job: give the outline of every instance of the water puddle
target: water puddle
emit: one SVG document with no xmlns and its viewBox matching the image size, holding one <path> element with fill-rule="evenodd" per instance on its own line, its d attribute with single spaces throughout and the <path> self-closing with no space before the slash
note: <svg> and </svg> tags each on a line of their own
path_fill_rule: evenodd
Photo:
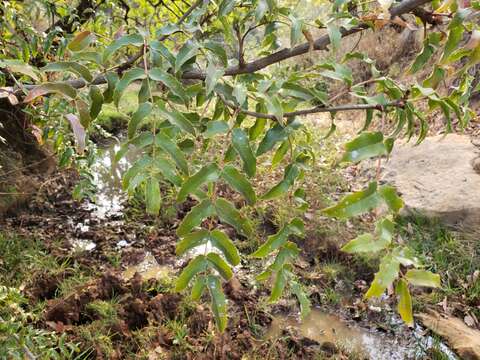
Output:
<svg viewBox="0 0 480 360">
<path fill-rule="evenodd" d="M 122 203 L 126 200 L 127 196 L 122 190 L 122 177 L 131 165 L 138 157 L 138 153 L 134 151 L 128 151 L 117 163 L 115 160 L 115 155 L 120 149 L 121 145 L 117 141 L 104 148 L 98 150 L 98 158 L 91 169 L 93 177 L 93 181 L 97 188 L 94 204 L 90 202 L 86 204 L 87 209 L 92 211 L 92 216 L 100 219 L 104 219 L 113 215 L 120 215 L 123 208 Z"/>
<path fill-rule="evenodd" d="M 345 350 L 349 353 L 353 353 L 365 358 L 379 360 L 394 360 L 415 359 L 422 358 L 427 350 L 434 346 L 444 353 L 446 359 L 458 359 L 445 345 L 434 341 L 430 336 L 422 336 L 422 331 L 420 327 L 417 328 L 409 340 L 404 337 L 395 336 L 394 338 L 388 337 L 383 334 L 369 331 L 355 326 L 351 326 L 337 317 L 323 312 L 318 309 L 312 309 L 311 313 L 303 321 L 299 322 L 294 318 L 289 316 L 281 315 L 275 317 L 267 334 L 267 337 L 277 337 L 281 335 L 283 329 L 290 327 L 297 328 L 301 335 L 311 339 L 317 341 L 321 344 L 328 342 L 334 344 L 338 347 Z"/>
<path fill-rule="evenodd" d="M 147 252 L 142 262 L 134 266 L 128 267 L 123 273 L 123 277 L 127 280 L 131 279 L 137 272 L 141 275 L 144 280 L 154 279 L 158 280 L 164 278 L 169 277 L 171 272 L 171 268 L 167 266 L 163 266 L 159 265 L 154 256 L 149 252 Z"/>
</svg>

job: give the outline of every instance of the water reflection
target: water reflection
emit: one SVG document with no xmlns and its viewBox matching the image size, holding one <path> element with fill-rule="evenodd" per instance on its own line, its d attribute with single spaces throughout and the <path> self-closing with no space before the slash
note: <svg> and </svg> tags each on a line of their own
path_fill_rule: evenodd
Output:
<svg viewBox="0 0 480 360">
<path fill-rule="evenodd" d="M 322 343 L 328 342 L 336 345 L 350 353 L 354 353 L 367 359 L 390 360 L 416 359 L 423 358 L 426 350 L 434 346 L 434 340 L 429 336 L 423 336 L 420 328 L 417 328 L 410 340 L 397 337 L 391 338 L 379 333 L 370 332 L 358 327 L 352 326 L 333 315 L 327 314 L 318 309 L 312 309 L 311 313 L 302 321 L 298 322 L 295 318 L 281 315 L 275 317 L 267 334 L 268 337 L 278 337 L 286 327 L 291 326 L 299 330 L 300 334 L 304 336 Z M 444 354 L 446 359 L 456 359 L 456 356 L 443 344 L 437 344 Z"/>
</svg>

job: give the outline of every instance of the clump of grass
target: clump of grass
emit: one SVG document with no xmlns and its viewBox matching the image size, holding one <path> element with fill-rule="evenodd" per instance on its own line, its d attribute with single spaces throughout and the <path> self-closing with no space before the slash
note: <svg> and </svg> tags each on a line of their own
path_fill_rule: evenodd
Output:
<svg viewBox="0 0 480 360">
<path fill-rule="evenodd" d="M 477 234 L 469 231 L 456 231 L 450 230 L 440 224 L 440 222 L 417 215 L 399 220 L 401 237 L 407 240 L 409 246 L 416 252 L 428 269 L 441 275 L 442 281 L 442 288 L 434 291 L 429 295 L 431 303 L 436 303 L 446 296 L 462 298 L 462 302 L 466 301 L 466 305 L 472 305 L 471 310 L 476 316 L 480 316 L 480 310 L 473 305 L 480 300 L 480 280 L 472 281 L 471 277 L 480 267 L 480 245 Z"/>
</svg>

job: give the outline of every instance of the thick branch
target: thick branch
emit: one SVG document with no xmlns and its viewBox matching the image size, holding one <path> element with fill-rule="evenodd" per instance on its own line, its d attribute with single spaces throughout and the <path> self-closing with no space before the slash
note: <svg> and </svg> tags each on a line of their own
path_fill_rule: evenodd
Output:
<svg viewBox="0 0 480 360">
<path fill-rule="evenodd" d="M 307 53 L 310 49 L 310 44 L 307 42 L 292 48 L 284 49 L 254 61 L 247 63 L 242 67 L 238 66 L 231 67 L 226 70 L 225 75 L 230 76 L 248 73 L 252 73 L 284 60 Z M 392 17 L 398 16 L 411 11 L 420 6 L 429 2 L 429 0 L 405 0 L 389 10 Z M 143 48 L 139 52 L 131 57 L 116 69 L 119 73 L 129 68 L 139 59 L 143 56 Z M 314 41 L 313 50 L 325 50 L 330 43 L 329 35 L 324 35 Z M 206 77 L 206 73 L 199 71 L 188 71 L 181 76 L 185 79 L 191 79 L 204 80 Z M 357 33 L 366 29 L 370 26 L 366 23 L 363 23 L 358 26 L 349 30 L 342 29 L 342 37 Z M 178 21 L 177 25 L 182 24 L 192 11 L 203 3 L 204 0 L 197 0 L 183 15 Z M 67 82 L 68 84 L 77 89 L 85 87 L 88 83 L 82 79 L 75 79 Z M 98 75 L 92 83 L 97 85 L 106 83 L 106 78 L 102 75 Z M 36 85 L 24 87 L 28 89 L 34 88 Z M 166 40 L 166 36 L 163 36 L 160 41 Z"/>
<path fill-rule="evenodd" d="M 247 63 L 242 66 L 239 65 L 228 68 L 225 73 L 226 76 L 230 76 L 255 72 L 271 65 L 293 57 L 305 54 L 310 50 L 310 44 L 307 42 L 292 48 L 287 48 L 274 53 L 254 61 Z M 406 0 L 396 6 L 391 8 L 390 11 L 392 18 L 411 11 L 420 6 L 430 2 L 429 0 Z M 313 50 L 325 50 L 330 43 L 330 39 L 328 35 L 324 35 L 313 42 Z M 344 37 L 365 30 L 370 26 L 366 23 L 362 23 L 356 27 L 349 30 L 341 29 L 342 37 Z M 190 71 L 185 73 L 181 76 L 185 79 L 193 79 L 204 80 L 206 77 L 206 73 L 199 71 Z"/>
</svg>

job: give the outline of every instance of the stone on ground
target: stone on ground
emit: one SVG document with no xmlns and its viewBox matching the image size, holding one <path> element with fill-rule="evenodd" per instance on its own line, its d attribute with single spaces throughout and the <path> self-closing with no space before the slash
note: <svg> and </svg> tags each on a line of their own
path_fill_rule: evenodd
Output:
<svg viewBox="0 0 480 360">
<path fill-rule="evenodd" d="M 385 165 L 383 180 L 393 184 L 404 200 L 406 207 L 406 211 L 416 211 L 426 216 L 439 218 L 445 223 L 452 226 L 480 228 L 480 149 L 472 143 L 471 137 L 464 135 L 450 134 L 426 138 L 420 145 L 416 146 L 411 142 L 404 144 L 396 144 L 389 160 Z"/>
</svg>

